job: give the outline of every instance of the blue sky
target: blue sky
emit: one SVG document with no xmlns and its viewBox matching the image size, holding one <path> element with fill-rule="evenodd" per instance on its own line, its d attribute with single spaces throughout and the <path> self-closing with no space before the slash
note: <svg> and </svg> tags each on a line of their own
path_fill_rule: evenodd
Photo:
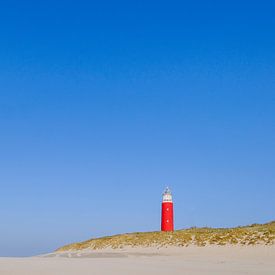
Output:
<svg viewBox="0 0 275 275">
<path fill-rule="evenodd" d="M 99 236 L 126 232 L 159 230 L 161 193 L 167 184 L 173 190 L 175 204 L 175 225 L 177 229 L 193 226 L 233 226 L 273 220 L 275 216 L 274 194 L 275 190 L 275 33 L 275 2 L 269 1 L 164 1 L 59 1 L 8 1 L 0 6 L 0 213 L 0 256 L 21 256 L 48 252 L 64 244 Z"/>
</svg>

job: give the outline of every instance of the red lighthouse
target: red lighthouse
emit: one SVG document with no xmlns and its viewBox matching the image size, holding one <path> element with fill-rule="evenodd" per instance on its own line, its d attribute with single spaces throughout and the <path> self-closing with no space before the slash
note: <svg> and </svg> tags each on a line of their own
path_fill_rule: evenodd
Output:
<svg viewBox="0 0 275 275">
<path fill-rule="evenodd" d="M 162 198 L 162 206 L 161 225 L 161 231 L 174 231 L 174 224 L 173 211 L 173 207 L 172 194 L 168 187 L 167 187 L 164 192 Z"/>
</svg>

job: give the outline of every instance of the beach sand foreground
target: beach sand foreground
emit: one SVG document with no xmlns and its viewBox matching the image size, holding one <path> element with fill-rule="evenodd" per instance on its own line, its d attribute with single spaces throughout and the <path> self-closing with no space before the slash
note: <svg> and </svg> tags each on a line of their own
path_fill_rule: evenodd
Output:
<svg viewBox="0 0 275 275">
<path fill-rule="evenodd" d="M 156 274 L 160 275 L 165 274 L 177 275 L 178 274 L 212 274 L 275 274 L 275 246 L 230 246 L 215 246 L 199 247 L 193 246 L 178 248 L 179 247 L 157 248 L 139 248 L 107 249 L 92 251 L 86 250 L 70 252 L 54 253 L 35 257 L 23 258 L 0 258 L 0 274 L 7 275 L 72 275 L 79 274 L 83 275 L 90 274 L 95 275 L 114 274 L 112 275 Z"/>
</svg>

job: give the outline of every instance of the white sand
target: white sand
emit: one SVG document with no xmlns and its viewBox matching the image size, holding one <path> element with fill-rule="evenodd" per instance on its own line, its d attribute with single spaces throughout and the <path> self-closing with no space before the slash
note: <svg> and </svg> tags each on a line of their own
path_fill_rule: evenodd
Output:
<svg viewBox="0 0 275 275">
<path fill-rule="evenodd" d="M 0 258 L 0 274 L 7 275 L 70 275 L 74 274 L 83 275 L 87 274 L 92 275 L 117 274 L 121 275 L 148 274 L 168 275 L 186 274 L 190 275 L 197 274 L 266 274 L 275 274 L 275 245 L 271 246 L 241 247 L 238 246 L 232 247 L 229 246 L 223 247 L 214 246 L 210 247 L 203 247 L 165 248 L 160 249 L 154 248 L 141 248 L 117 250 L 110 249 L 98 251 L 84 251 L 72 253 L 50 254 L 41 257 L 19 258 Z"/>
</svg>

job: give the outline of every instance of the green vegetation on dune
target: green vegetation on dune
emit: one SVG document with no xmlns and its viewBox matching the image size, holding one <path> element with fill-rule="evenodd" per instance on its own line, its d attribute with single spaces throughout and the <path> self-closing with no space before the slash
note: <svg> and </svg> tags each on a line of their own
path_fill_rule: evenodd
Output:
<svg viewBox="0 0 275 275">
<path fill-rule="evenodd" d="M 275 243 L 275 221 L 264 224 L 255 224 L 247 226 L 232 228 L 192 228 L 173 231 L 175 232 L 151 232 L 131 233 L 111 236 L 92 239 L 82 242 L 67 245 L 57 249 L 57 252 L 72 250 L 93 249 L 101 249 L 109 247 L 112 248 L 121 248 L 126 246 L 135 247 L 145 247 L 156 246 L 160 247 L 173 246 L 182 246 L 195 245 L 199 246 L 212 245 L 224 245 L 228 244 L 235 245 L 237 244 L 242 245 L 258 245 L 256 244 L 271 245 Z"/>
</svg>

